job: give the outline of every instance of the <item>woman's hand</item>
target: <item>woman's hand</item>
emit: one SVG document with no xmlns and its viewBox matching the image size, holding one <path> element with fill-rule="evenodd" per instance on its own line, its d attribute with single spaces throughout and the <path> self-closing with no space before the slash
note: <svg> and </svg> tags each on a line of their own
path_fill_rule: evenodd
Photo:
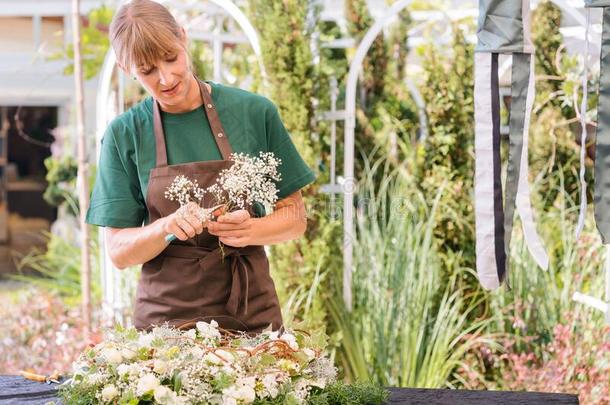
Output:
<svg viewBox="0 0 610 405">
<path fill-rule="evenodd" d="M 239 210 L 218 216 L 217 222 L 211 222 L 207 223 L 207 227 L 210 234 L 218 236 L 220 241 L 227 245 L 235 247 L 242 247 L 250 245 L 252 241 L 253 218 L 252 218 L 247 210 Z"/>
<path fill-rule="evenodd" d="M 195 214 L 201 209 L 196 203 L 191 202 L 184 206 L 181 207 L 172 214 L 164 218 L 164 223 L 163 228 L 167 234 L 173 234 L 180 240 L 185 241 L 202 233 L 207 222 L 202 221 L 200 217 Z"/>
</svg>

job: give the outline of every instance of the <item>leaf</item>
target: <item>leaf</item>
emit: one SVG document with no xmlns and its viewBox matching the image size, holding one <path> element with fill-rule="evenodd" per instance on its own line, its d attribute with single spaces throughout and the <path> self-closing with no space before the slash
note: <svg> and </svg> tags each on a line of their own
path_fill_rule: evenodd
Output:
<svg viewBox="0 0 610 405">
<path fill-rule="evenodd" d="M 175 371 L 173 376 L 172 378 L 172 382 L 173 390 L 177 393 L 181 390 L 182 386 L 182 376 L 180 372 L 179 371 Z"/>
<path fill-rule="evenodd" d="M 265 367 L 270 366 L 276 363 L 277 359 L 272 355 L 268 353 L 262 353 L 262 354 L 258 356 L 258 364 Z"/>
</svg>

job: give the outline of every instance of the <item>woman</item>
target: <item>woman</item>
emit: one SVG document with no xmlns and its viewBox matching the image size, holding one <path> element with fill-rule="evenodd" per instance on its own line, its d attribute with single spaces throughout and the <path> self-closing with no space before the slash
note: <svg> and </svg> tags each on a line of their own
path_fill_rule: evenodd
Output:
<svg viewBox="0 0 610 405">
<path fill-rule="evenodd" d="M 136 294 L 134 325 L 139 331 L 166 322 L 176 325 L 195 320 L 215 320 L 225 329 L 259 332 L 270 325 L 276 330 L 283 326 L 279 303 L 263 246 L 301 237 L 306 228 L 306 217 L 300 189 L 315 180 L 315 176 L 299 155 L 280 119 L 275 105 L 264 97 L 235 88 L 198 80 L 193 74 L 188 52 L 186 34 L 165 7 L 151 0 L 134 0 L 120 8 L 110 24 L 109 35 L 120 68 L 138 80 L 150 96 L 113 120 L 104 134 L 97 176 L 87 216 L 87 223 L 106 227 L 106 246 L 113 264 L 120 269 L 143 263 Z M 165 189 L 179 173 L 198 181 L 201 188 L 213 184 L 221 170 L 230 166 L 229 156 L 232 151 L 258 155 L 259 150 L 273 152 L 281 161 L 278 201 L 273 213 L 259 217 L 244 209 L 219 216 L 216 222 L 201 222 L 188 206 L 178 209 L 177 203 L 164 198 Z M 176 234 L 177 240 L 168 244 L 165 239 L 166 234 Z M 224 245 L 222 254 L 219 248 L 219 240 Z"/>
</svg>

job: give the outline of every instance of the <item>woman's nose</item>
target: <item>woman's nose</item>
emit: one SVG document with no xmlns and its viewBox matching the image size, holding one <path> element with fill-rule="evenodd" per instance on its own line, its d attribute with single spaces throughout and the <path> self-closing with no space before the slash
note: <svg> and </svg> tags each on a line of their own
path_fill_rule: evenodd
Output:
<svg viewBox="0 0 610 405">
<path fill-rule="evenodd" d="M 160 84 L 164 86 L 170 85 L 172 84 L 171 77 L 171 71 L 168 66 L 163 66 L 163 64 L 161 64 L 158 68 Z"/>
</svg>

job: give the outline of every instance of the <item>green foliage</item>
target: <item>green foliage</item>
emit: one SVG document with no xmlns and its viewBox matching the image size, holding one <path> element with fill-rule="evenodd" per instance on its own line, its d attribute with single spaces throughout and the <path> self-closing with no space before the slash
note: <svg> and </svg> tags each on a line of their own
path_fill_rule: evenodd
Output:
<svg viewBox="0 0 610 405">
<path fill-rule="evenodd" d="M 474 127 L 474 88 L 473 67 L 474 51 L 472 45 L 466 43 L 464 32 L 456 25 L 454 29 L 454 36 L 450 55 L 445 54 L 435 46 L 427 45 L 420 50 L 425 74 L 420 90 L 425 101 L 429 127 L 429 135 L 417 153 L 417 183 L 425 196 L 434 196 L 441 185 L 447 184 L 441 205 L 444 208 L 435 213 L 438 217 L 435 222 L 435 237 L 442 241 L 440 250 L 448 278 L 456 265 L 474 269 L 475 258 L 474 247 L 474 215 L 472 202 L 474 163 L 473 157 Z M 475 285 L 479 283 L 465 271 L 461 276 L 466 278 L 468 284 Z"/>
<path fill-rule="evenodd" d="M 386 42 L 384 40 L 384 35 L 381 34 L 376 37 L 365 58 L 362 65 L 362 76 L 360 84 L 364 91 L 365 100 L 361 100 L 361 104 L 370 106 L 376 102 L 379 97 L 383 95 L 385 84 L 385 76 L 389 59 Z M 348 24 L 348 31 L 350 35 L 358 44 L 367 32 L 373 26 L 374 21 L 369 12 L 366 0 L 352 0 L 346 2 L 346 17 Z"/>
<path fill-rule="evenodd" d="M 328 386 L 324 389 L 311 395 L 307 403 L 310 405 L 328 405 L 355 404 L 371 405 L 384 404 L 389 397 L 389 392 L 383 388 L 375 384 L 368 382 L 357 382 L 349 385 L 339 382 L 337 382 Z"/>
<path fill-rule="evenodd" d="M 544 196 L 544 202 L 541 208 L 546 210 L 552 208 L 555 199 L 559 197 L 560 188 L 556 177 L 548 174 L 562 172 L 562 186 L 568 193 L 572 199 L 580 199 L 579 169 L 580 139 L 581 128 L 576 113 L 580 108 L 581 79 L 583 74 L 583 67 L 576 57 L 568 55 L 563 44 L 563 36 L 559 31 L 562 14 L 560 8 L 546 0 L 534 11 L 532 27 L 534 43 L 536 47 L 536 98 L 532 126 L 531 146 L 530 150 L 533 174 L 540 177 L 545 177 L 546 181 L 540 183 L 539 194 Z M 595 137 L 589 136 L 586 165 L 590 169 L 585 173 L 589 192 L 593 190 L 592 161 L 593 154 L 592 143 Z M 589 109 L 597 104 L 597 94 L 591 93 L 588 99 Z M 590 78 L 589 89 L 595 88 L 595 78 Z M 590 194 L 584 198 L 592 199 Z"/>
<path fill-rule="evenodd" d="M 278 106 L 283 122 L 290 131 L 301 154 L 307 162 L 314 162 L 319 150 L 310 137 L 312 121 L 314 113 L 313 106 L 315 73 L 310 44 L 312 28 L 307 22 L 307 16 L 310 11 L 309 3 L 296 0 L 275 1 L 271 0 L 250 0 L 249 11 L 252 21 L 259 30 L 263 58 L 270 85 L 270 97 Z"/>
<path fill-rule="evenodd" d="M 385 117 L 390 116 L 405 130 L 400 134 L 406 136 L 417 128 L 418 120 L 416 109 L 405 82 L 405 73 L 408 31 L 412 23 L 409 12 L 405 9 L 398 15 L 399 21 L 392 25 L 387 36 L 383 33 L 379 34 L 372 43 L 362 64 L 362 71 L 359 87 L 356 117 L 355 141 L 356 149 L 369 155 L 372 150 L 378 151 L 372 159 L 379 159 L 388 156 L 399 166 L 400 160 L 393 149 L 396 142 L 393 123 L 389 125 Z M 359 43 L 373 23 L 365 0 L 346 2 L 346 10 L 349 34 Z M 361 160 L 355 159 L 355 174 L 358 179 L 363 175 L 364 168 Z"/>
<path fill-rule="evenodd" d="M 101 68 L 110 45 L 107 28 L 111 21 L 114 10 L 106 5 L 102 5 L 101 7 L 91 10 L 86 19 L 87 23 L 81 27 L 81 54 L 83 66 L 83 74 L 85 79 L 90 79 L 96 76 Z M 74 71 L 74 48 L 71 41 L 65 48 L 51 55 L 48 60 L 64 60 L 68 63 L 64 69 L 64 75 L 72 75 Z"/>
<path fill-rule="evenodd" d="M 535 57 L 537 75 L 545 75 L 548 79 L 537 82 L 537 94 L 548 96 L 553 93 L 561 92 L 562 88 L 566 83 L 564 73 L 561 64 L 561 58 L 565 56 L 565 50 L 563 50 L 563 36 L 559 30 L 561 26 L 562 13 L 560 8 L 555 5 L 550 1 L 544 1 L 536 9 L 533 15 L 532 32 L 533 41 L 536 48 Z M 566 110 L 562 111 L 562 115 L 567 116 L 574 116 L 574 110 L 571 104 L 564 104 L 561 97 L 552 97 L 549 101 L 553 107 L 561 108 L 566 106 Z M 569 92 L 563 96 L 572 97 L 572 93 Z"/>
<path fill-rule="evenodd" d="M 380 405 L 384 403 L 389 396 L 389 392 L 383 388 L 372 383 L 360 382 L 348 385 L 341 382 L 337 382 L 327 386 L 323 389 L 319 389 L 312 391 L 308 399 L 305 403 L 309 405 Z M 297 405 L 299 402 L 292 397 L 284 394 L 280 394 L 275 398 L 257 399 L 252 405 Z"/>
<path fill-rule="evenodd" d="M 95 395 L 96 391 L 88 387 L 82 385 L 75 388 L 70 388 L 69 390 L 67 386 L 60 386 L 57 392 L 59 397 L 64 404 L 85 405 L 91 405 L 99 403 Z M 137 405 L 137 402 L 134 404 Z"/>
<path fill-rule="evenodd" d="M 47 291 L 57 294 L 65 299 L 68 304 L 75 305 L 79 303 L 81 295 L 81 286 L 80 282 L 81 272 L 81 249 L 58 236 L 50 233 L 43 234 L 47 240 L 46 250 L 42 251 L 36 248 L 19 260 L 19 274 L 9 276 L 13 279 L 37 286 Z M 91 260 L 92 280 L 96 280 L 100 277 L 99 260 L 99 249 L 97 245 L 96 233 L 94 233 L 90 240 L 92 256 Z M 91 286 L 92 299 L 96 302 L 100 302 L 101 296 L 101 288 L 99 283 L 93 282 Z M 32 269 L 38 273 L 34 276 L 25 274 L 25 269 Z"/>
<path fill-rule="evenodd" d="M 46 179 L 48 185 L 42 197 L 51 205 L 56 206 L 65 205 L 70 213 L 76 216 L 78 212 L 78 199 L 75 192 L 78 166 L 76 160 L 71 156 L 67 155 L 61 158 L 51 157 L 45 159 L 44 163 L 47 170 Z"/>
<path fill-rule="evenodd" d="M 442 278 L 441 259 L 437 253 L 441 242 L 434 239 L 435 222 L 438 217 L 437 212 L 444 210 L 446 187 L 440 187 L 430 200 L 414 187 L 413 178 L 388 169 L 388 161 L 379 161 L 367 169 L 368 176 L 361 184 L 361 204 L 357 214 L 357 242 L 352 285 L 354 308 L 350 314 L 346 311 L 339 296 L 330 294 L 325 298 L 332 303 L 331 313 L 341 332 L 341 344 L 339 358 L 346 376 L 351 379 L 370 379 L 384 386 L 399 386 L 436 388 L 450 385 L 465 353 L 476 345 L 485 342 L 494 347 L 493 340 L 482 332 L 490 320 L 470 321 L 470 313 L 480 305 L 480 300 L 468 299 L 456 285 L 456 278 L 465 270 L 457 268 L 448 284 Z M 375 178 L 385 179 L 381 184 L 376 183 Z M 340 275 L 336 273 L 336 283 L 340 284 Z M 384 174 L 377 177 L 377 171 Z"/>
<path fill-rule="evenodd" d="M 268 76 L 270 98 L 277 104 L 283 121 L 302 157 L 314 171 L 322 149 L 315 131 L 314 107 L 313 100 L 318 94 L 314 92 L 314 85 L 318 80 L 318 73 L 315 69 L 310 46 L 312 31 L 316 24 L 308 21 L 308 14 L 317 22 L 317 9 L 310 9 L 310 3 L 293 0 L 277 1 L 269 0 L 250 0 L 249 13 L 254 24 L 258 28 L 265 68 Z M 320 272 L 316 269 L 325 269 L 337 262 L 338 241 L 334 229 L 338 229 L 327 216 L 326 207 L 316 208 L 320 199 L 316 185 L 305 188 L 303 195 L 308 214 L 308 227 L 305 235 L 300 239 L 272 247 L 270 260 L 273 276 L 284 308 L 284 316 L 298 314 L 296 321 L 307 318 L 311 328 L 323 326 L 326 315 L 320 299 L 309 294 L 309 288 L 316 279 L 320 281 Z"/>
</svg>

